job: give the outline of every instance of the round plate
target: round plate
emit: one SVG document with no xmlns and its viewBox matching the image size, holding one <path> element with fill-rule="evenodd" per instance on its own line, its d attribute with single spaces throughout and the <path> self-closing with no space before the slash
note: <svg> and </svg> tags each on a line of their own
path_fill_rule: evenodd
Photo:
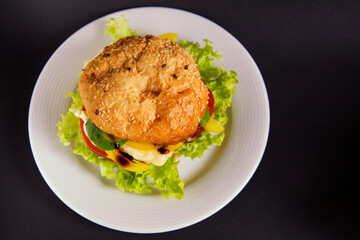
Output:
<svg viewBox="0 0 360 240">
<path fill-rule="evenodd" d="M 269 107 L 267 94 L 263 80 L 255 63 L 247 51 L 232 35 L 216 24 L 198 15 L 177 9 L 153 7 L 145 7 L 126 10 L 114 13 L 93 21 L 76 32 L 61 45 L 50 58 L 38 78 L 31 100 L 29 112 L 29 135 L 34 158 L 41 173 L 48 185 L 63 202 L 77 213 L 94 222 L 109 228 L 128 232 L 145 233 L 165 232 L 182 228 L 196 223 L 212 215 L 231 201 L 244 187 L 255 171 L 261 159 L 266 145 L 269 128 Z M 174 199 L 166 200 L 157 192 L 150 194 L 138 194 L 123 192 L 117 189 L 112 180 L 108 180 L 100 176 L 99 167 L 73 154 L 71 146 L 64 147 L 59 141 L 56 124 L 67 111 L 71 100 L 63 96 L 66 92 L 75 90 L 80 73 L 85 61 L 92 58 L 102 49 L 111 42 L 110 38 L 104 35 L 105 25 L 108 19 L 121 15 L 128 19 L 131 27 L 139 30 L 140 34 L 158 35 L 169 32 L 176 32 L 179 40 L 185 39 L 203 44 L 203 39 L 211 39 L 214 48 L 222 54 L 222 59 L 215 64 L 229 70 L 235 70 L 238 74 L 239 83 L 233 98 L 232 106 L 228 111 L 229 121 L 226 127 L 226 138 L 221 147 L 213 147 L 201 158 L 193 160 L 182 158 L 179 167 L 180 177 L 186 182 L 185 195 L 182 200 Z"/>
</svg>

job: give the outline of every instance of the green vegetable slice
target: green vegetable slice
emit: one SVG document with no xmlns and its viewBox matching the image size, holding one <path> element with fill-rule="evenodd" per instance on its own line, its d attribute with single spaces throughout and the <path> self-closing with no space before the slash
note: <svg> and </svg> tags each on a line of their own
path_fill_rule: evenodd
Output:
<svg viewBox="0 0 360 240">
<path fill-rule="evenodd" d="M 99 149 L 104 150 L 112 150 L 120 147 L 125 144 L 127 140 L 123 140 L 118 138 L 114 138 L 114 137 L 106 133 L 99 128 L 89 119 L 86 123 L 85 125 L 87 134 L 89 138 Z"/>
<path fill-rule="evenodd" d="M 208 109 L 207 107 L 207 109 L 204 116 L 200 121 L 199 123 L 202 127 L 203 126 L 209 121 L 210 117 L 210 113 Z"/>
</svg>

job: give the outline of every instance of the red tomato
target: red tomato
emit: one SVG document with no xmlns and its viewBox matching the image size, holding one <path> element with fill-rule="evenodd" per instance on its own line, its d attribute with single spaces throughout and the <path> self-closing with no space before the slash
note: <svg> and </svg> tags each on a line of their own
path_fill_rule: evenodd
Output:
<svg viewBox="0 0 360 240">
<path fill-rule="evenodd" d="M 214 106 L 214 99 L 212 91 L 208 88 L 209 95 L 208 106 L 209 111 L 210 115 L 211 116 L 213 112 Z M 201 79 L 205 85 L 206 85 L 206 82 L 205 81 Z"/>
<path fill-rule="evenodd" d="M 213 112 L 214 108 L 214 99 L 212 91 L 209 89 L 208 90 L 209 94 L 208 107 L 210 115 L 211 116 Z"/>
<path fill-rule="evenodd" d="M 192 141 L 199 136 L 204 129 L 204 127 L 200 126 L 192 136 L 187 139 L 186 138 L 186 142 L 190 142 Z"/>
<path fill-rule="evenodd" d="M 100 149 L 91 142 L 91 141 L 86 134 L 84 130 L 84 122 L 80 117 L 80 126 L 82 134 L 82 135 L 87 146 L 91 151 L 100 156 L 112 161 L 112 160 L 106 153 L 106 152 Z"/>
</svg>

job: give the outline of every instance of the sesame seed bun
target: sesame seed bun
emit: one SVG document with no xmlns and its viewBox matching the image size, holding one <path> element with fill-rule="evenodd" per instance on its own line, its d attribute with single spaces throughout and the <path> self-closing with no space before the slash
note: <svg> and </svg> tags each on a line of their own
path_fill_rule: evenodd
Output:
<svg viewBox="0 0 360 240">
<path fill-rule="evenodd" d="M 193 57 L 189 52 L 170 40 L 147 35 L 145 36 L 123 38 L 108 46 L 97 57 L 87 64 L 79 81 L 80 92 L 84 105 L 91 120 L 104 131 L 122 139 L 166 145 L 175 144 L 194 134 L 198 127 L 199 122 L 206 112 L 208 97 L 208 91 L 200 76 L 200 73 Z"/>
</svg>

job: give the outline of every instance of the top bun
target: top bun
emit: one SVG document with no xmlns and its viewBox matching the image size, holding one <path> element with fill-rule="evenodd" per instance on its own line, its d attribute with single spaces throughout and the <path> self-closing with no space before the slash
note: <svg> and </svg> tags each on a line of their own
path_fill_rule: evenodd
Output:
<svg viewBox="0 0 360 240">
<path fill-rule="evenodd" d="M 79 81 L 79 88 L 84 105 L 91 120 L 103 131 L 122 139 L 166 145 L 175 144 L 184 140 L 195 133 L 201 118 L 205 115 L 208 99 L 208 91 L 201 77 L 193 56 L 186 50 L 170 40 L 152 36 L 139 36 L 125 37 L 106 47 L 104 51 L 87 64 Z"/>
</svg>

